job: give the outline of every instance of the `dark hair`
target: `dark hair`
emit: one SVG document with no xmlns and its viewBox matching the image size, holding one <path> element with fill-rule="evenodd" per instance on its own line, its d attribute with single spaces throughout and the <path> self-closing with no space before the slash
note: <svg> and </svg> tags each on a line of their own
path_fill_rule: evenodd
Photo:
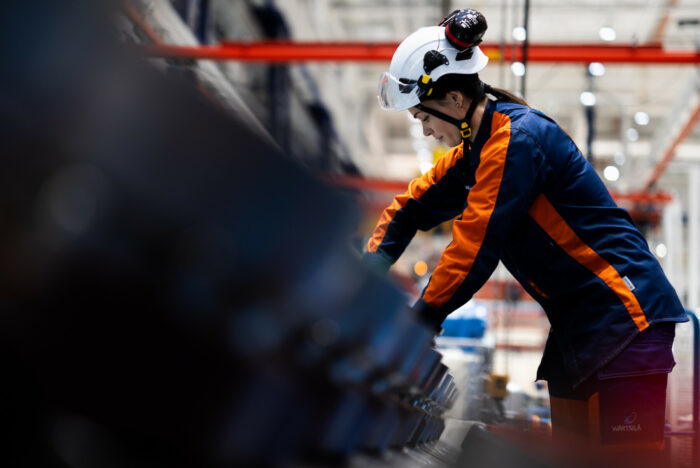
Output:
<svg viewBox="0 0 700 468">
<path fill-rule="evenodd" d="M 449 91 L 460 91 L 471 99 L 481 94 L 480 89 L 482 83 L 477 74 L 470 74 L 466 75 L 460 74 L 447 74 L 439 78 L 435 84 L 433 91 L 429 99 L 432 100 L 439 100 L 444 98 Z M 487 85 L 484 91 L 494 96 L 500 100 L 506 101 L 528 106 L 527 102 L 521 98 L 503 89 L 491 87 Z"/>
</svg>

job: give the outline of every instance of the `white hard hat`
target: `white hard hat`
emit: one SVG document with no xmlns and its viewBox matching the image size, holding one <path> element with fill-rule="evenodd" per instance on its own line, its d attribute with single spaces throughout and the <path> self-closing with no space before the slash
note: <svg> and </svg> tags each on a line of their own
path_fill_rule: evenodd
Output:
<svg viewBox="0 0 700 468">
<path fill-rule="evenodd" d="M 380 78 L 378 96 L 381 107 L 388 110 L 401 111 L 419 104 L 422 98 L 430 96 L 432 92 L 432 84 L 442 76 L 448 74 L 474 74 L 485 68 L 489 58 L 475 45 L 466 50 L 455 48 L 446 37 L 444 26 L 422 27 L 402 41 L 392 57 L 389 72 L 384 72 Z"/>
</svg>

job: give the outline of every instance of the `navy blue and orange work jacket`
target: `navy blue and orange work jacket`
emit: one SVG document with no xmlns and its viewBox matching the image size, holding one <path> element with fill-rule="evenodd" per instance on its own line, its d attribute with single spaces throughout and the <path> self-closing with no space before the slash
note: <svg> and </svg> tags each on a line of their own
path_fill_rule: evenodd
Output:
<svg viewBox="0 0 700 468">
<path fill-rule="evenodd" d="M 627 213 L 616 205 L 602 181 L 568 135 L 550 118 L 529 107 L 507 102 L 488 100 L 471 150 L 465 157 L 462 145 L 452 149 L 427 173 L 411 182 L 406 193 L 398 196 L 384 212 L 368 243 L 365 255 L 370 263 L 385 262 L 387 266 L 398 259 L 418 229 L 427 230 L 447 220 L 457 217 L 453 224 L 453 240 L 443 253 L 419 302 L 437 325 L 451 312 L 469 300 L 491 275 L 500 260 L 530 295 L 540 303 L 548 317 L 558 350 L 563 358 L 571 383 L 577 385 L 617 355 L 643 330 L 655 323 L 687 321 L 683 307 L 644 238 Z"/>
</svg>

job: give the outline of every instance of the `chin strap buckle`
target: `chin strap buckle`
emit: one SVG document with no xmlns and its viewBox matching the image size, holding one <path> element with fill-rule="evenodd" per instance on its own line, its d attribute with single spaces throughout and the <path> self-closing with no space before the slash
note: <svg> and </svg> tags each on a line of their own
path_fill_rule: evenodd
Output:
<svg viewBox="0 0 700 468">
<path fill-rule="evenodd" d="M 469 138 L 472 134 L 472 130 L 470 126 L 469 126 L 467 122 L 461 122 L 460 127 L 460 133 L 463 139 L 465 139 Z"/>
</svg>

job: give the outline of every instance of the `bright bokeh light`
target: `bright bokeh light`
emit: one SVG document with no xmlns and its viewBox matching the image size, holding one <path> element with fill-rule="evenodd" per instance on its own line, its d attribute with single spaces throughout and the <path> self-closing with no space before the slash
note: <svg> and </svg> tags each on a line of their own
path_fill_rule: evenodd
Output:
<svg viewBox="0 0 700 468">
<path fill-rule="evenodd" d="M 427 162 L 422 161 L 420 162 L 419 163 L 419 169 L 421 173 L 421 174 L 425 174 L 429 171 L 431 170 L 432 166 L 433 165 Z"/>
<path fill-rule="evenodd" d="M 421 172 L 421 174 L 425 174 L 427 172 L 432 168 L 433 164 L 433 157 L 432 153 L 429 149 L 425 148 L 421 148 L 417 150 L 417 156 L 419 165 L 419 169 Z"/>
<path fill-rule="evenodd" d="M 416 262 L 414 266 L 414 271 L 417 276 L 423 276 L 427 273 L 428 269 L 427 263 L 426 262 L 421 260 L 421 261 Z"/>
<path fill-rule="evenodd" d="M 644 126 L 648 125 L 650 121 L 650 119 L 649 115 L 645 112 L 639 111 L 641 112 L 636 112 L 634 116 L 634 120 L 637 125 Z"/>
<path fill-rule="evenodd" d="M 628 140 L 633 142 L 638 140 L 639 138 L 639 132 L 634 128 L 631 128 L 627 129 L 626 134 Z"/>
<path fill-rule="evenodd" d="M 524 27 L 520 26 L 517 26 L 513 28 L 512 33 L 512 37 L 517 41 L 523 41 L 526 39 L 527 33 Z"/>
<path fill-rule="evenodd" d="M 607 26 L 600 28 L 599 34 L 601 39 L 605 41 L 614 41 L 616 38 L 616 31 L 611 27 Z"/>
<path fill-rule="evenodd" d="M 605 67 L 602 63 L 598 62 L 593 62 L 589 64 L 588 69 L 590 74 L 594 76 L 603 76 L 605 73 Z"/>
<path fill-rule="evenodd" d="M 619 169 L 615 166 L 607 166 L 604 170 L 603 174 L 606 180 L 613 181 L 613 182 L 618 180 L 620 175 Z"/>
<path fill-rule="evenodd" d="M 613 156 L 615 164 L 619 165 L 617 166 L 622 166 L 626 161 L 626 157 L 624 153 L 619 151 L 618 151 Z"/>
<path fill-rule="evenodd" d="M 525 65 L 521 62 L 514 62 L 511 66 L 511 70 L 514 75 L 518 77 L 521 77 L 525 75 Z"/>
<path fill-rule="evenodd" d="M 656 247 L 655 251 L 657 256 L 660 258 L 664 258 L 667 254 L 667 248 L 664 243 L 659 243 Z"/>
<path fill-rule="evenodd" d="M 506 388 L 509 393 L 513 393 L 522 392 L 522 388 L 519 384 L 515 382 L 509 381 L 506 386 Z"/>
<path fill-rule="evenodd" d="M 593 106 L 596 104 L 596 98 L 595 94 L 589 91 L 585 91 L 581 93 L 580 97 L 580 101 L 583 105 L 588 107 Z"/>
</svg>

